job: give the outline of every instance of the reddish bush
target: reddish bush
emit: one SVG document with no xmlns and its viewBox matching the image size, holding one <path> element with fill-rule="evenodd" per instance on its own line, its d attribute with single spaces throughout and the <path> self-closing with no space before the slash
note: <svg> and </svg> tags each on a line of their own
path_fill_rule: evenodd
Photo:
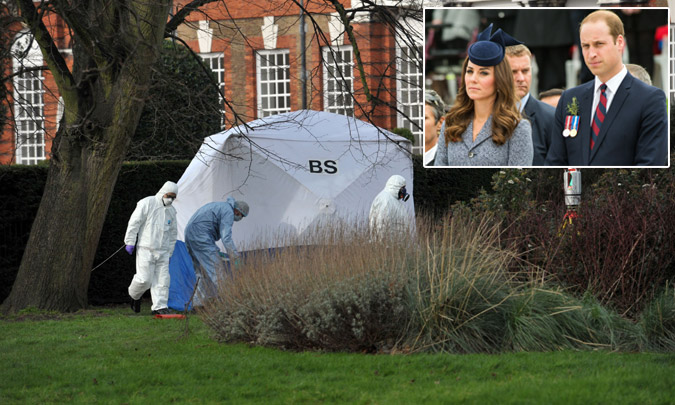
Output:
<svg viewBox="0 0 675 405">
<path fill-rule="evenodd" d="M 675 232 L 675 175 L 668 170 L 625 170 L 585 171 L 582 203 L 577 212 L 578 216 L 569 226 L 562 228 L 565 211 L 562 195 L 562 170 L 530 172 L 524 170 L 513 170 L 498 172 L 493 179 L 493 194 L 484 193 L 471 203 L 472 210 L 496 215 L 502 223 L 502 243 L 516 248 L 523 260 L 519 265 L 529 268 L 531 277 L 554 277 L 562 284 L 579 293 L 590 291 L 603 303 L 633 317 L 666 281 L 675 278 Z M 559 184 L 560 194 L 549 192 L 556 189 L 555 183 Z"/>
<path fill-rule="evenodd" d="M 644 173 L 621 171 L 607 172 L 591 189 L 579 210 L 579 217 L 572 227 L 568 227 L 563 235 L 558 255 L 551 262 L 551 267 L 556 270 L 559 279 L 578 288 L 588 289 L 596 295 L 601 302 L 610 304 L 622 312 L 632 314 L 653 298 L 654 291 L 675 275 L 675 259 L 672 253 L 675 249 L 675 197 L 672 184 L 663 183 L 654 178 L 648 183 L 642 183 Z"/>
</svg>

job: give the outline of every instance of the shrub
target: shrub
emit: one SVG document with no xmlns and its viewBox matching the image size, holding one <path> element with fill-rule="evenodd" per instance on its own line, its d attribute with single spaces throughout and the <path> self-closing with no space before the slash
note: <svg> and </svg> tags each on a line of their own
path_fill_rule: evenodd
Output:
<svg viewBox="0 0 675 405">
<path fill-rule="evenodd" d="M 646 345 L 649 350 L 671 352 L 675 351 L 675 289 L 672 284 L 667 283 L 660 293 L 656 296 L 654 300 L 647 305 L 641 314 L 640 319 L 640 325 L 644 331 L 645 336 L 647 341 Z"/>
<path fill-rule="evenodd" d="M 513 275 L 505 271 L 514 254 L 499 248 L 497 229 L 488 218 L 477 220 L 458 215 L 451 219 L 446 218 L 439 228 L 422 231 L 420 237 L 422 245 L 415 267 L 414 306 L 416 310 L 413 329 L 418 331 L 411 345 L 414 350 L 429 350 L 461 353 L 497 351 L 501 345 L 502 334 L 504 323 L 503 306 L 512 293 Z"/>
<path fill-rule="evenodd" d="M 613 350 L 634 351 L 641 349 L 645 343 L 645 339 L 643 331 L 637 324 L 614 311 L 601 303 L 591 292 L 587 291 L 580 300 L 581 310 L 586 322 L 587 338 L 589 342 L 598 342 L 605 345 Z"/>
<path fill-rule="evenodd" d="M 397 127 L 392 130 L 392 133 L 398 135 L 407 139 L 414 145 L 415 143 L 415 138 L 413 133 L 410 129 L 401 127 Z"/>
<path fill-rule="evenodd" d="M 496 169 L 465 169 L 459 170 L 437 169 L 424 169 L 421 155 L 413 155 L 414 185 L 415 210 L 419 214 L 436 217 L 440 220 L 447 215 L 451 205 L 458 201 L 468 201 L 478 195 L 481 189 L 490 187 L 491 178 Z"/>
<path fill-rule="evenodd" d="M 401 326 L 407 324 L 410 311 L 407 307 L 408 257 L 412 257 L 411 249 L 403 245 L 371 242 L 365 227 L 350 230 L 337 223 L 323 230 L 313 230 L 301 239 L 278 241 L 281 246 L 294 246 L 279 249 L 272 253 L 247 256 L 245 264 L 232 279 L 220 284 L 218 298 L 204 306 L 204 319 L 216 332 L 221 341 L 241 341 L 290 349 L 320 349 L 330 351 L 376 351 L 387 350 L 400 340 Z"/>
<path fill-rule="evenodd" d="M 296 350 L 384 352 L 435 351 L 465 353 L 531 350 L 594 349 L 633 350 L 642 346 L 641 331 L 632 323 L 604 307 L 589 294 L 580 301 L 558 288 L 547 288 L 546 280 L 536 279 L 508 270 L 518 258 L 515 252 L 500 247 L 499 228 L 491 218 L 476 219 L 459 214 L 440 223 L 419 219 L 416 239 L 402 245 L 399 241 L 371 242 L 366 231 L 333 228 L 314 233 L 304 240 L 284 241 L 283 246 L 293 242 L 299 245 L 248 257 L 243 267 L 219 287 L 218 296 L 203 308 L 204 319 L 222 341 L 250 343 Z"/>
<path fill-rule="evenodd" d="M 454 211 L 469 210 L 476 215 L 491 214 L 501 226 L 501 245 L 515 250 L 529 267 L 530 275 L 552 276 L 579 296 L 590 290 L 604 305 L 609 305 L 622 313 L 635 316 L 658 288 L 675 276 L 675 261 L 670 253 L 675 249 L 675 236 L 671 231 L 675 226 L 675 212 L 673 208 L 675 181 L 670 171 L 583 170 L 583 200 L 577 211 L 578 217 L 570 226 L 562 227 L 565 210 L 563 192 L 553 192 L 562 182 L 562 171 L 503 170 L 493 175 L 493 193 L 484 192 L 467 204 L 458 204 L 453 207 Z M 517 263 L 516 271 L 521 271 L 521 263 Z"/>
<path fill-rule="evenodd" d="M 590 190 L 579 210 L 579 216 L 574 226 L 563 235 L 560 253 L 550 264 L 561 280 L 580 289 L 589 289 L 601 302 L 612 306 L 621 312 L 632 316 L 638 313 L 644 304 L 652 299 L 654 292 L 675 275 L 675 260 L 671 253 L 675 248 L 675 237 L 672 232 L 675 227 L 675 211 L 673 207 L 673 187 L 669 185 L 659 186 L 658 178 L 643 184 L 645 172 L 618 170 L 606 172 Z"/>
<path fill-rule="evenodd" d="M 410 314 L 407 295 L 408 279 L 396 277 L 387 269 L 382 269 L 379 273 L 338 282 L 315 293 L 310 294 L 306 302 L 298 309 L 297 318 L 302 321 L 304 335 L 309 343 L 315 347 L 346 351 L 356 351 L 375 352 L 391 349 L 405 329 Z"/>
<path fill-rule="evenodd" d="M 158 59 L 154 66 L 147 100 L 144 105 L 140 119 L 132 140 L 133 148 L 128 149 L 126 160 L 150 160 L 191 159 L 202 144 L 204 138 L 221 130 L 221 125 L 223 102 L 216 86 L 217 78 L 207 65 L 192 54 L 188 48 L 173 41 L 165 40 Z"/>
<path fill-rule="evenodd" d="M 509 307 L 504 350 L 531 351 L 573 349 L 589 349 L 602 348 L 614 350 L 636 350 L 642 341 L 640 329 L 633 323 L 601 305 L 591 294 L 587 294 L 580 300 L 563 291 L 558 287 L 545 287 L 534 284 L 522 289 L 521 293 L 514 295 Z"/>
<path fill-rule="evenodd" d="M 570 340 L 570 333 L 575 334 L 584 329 L 583 318 L 578 306 L 570 305 L 569 297 L 557 291 L 545 290 L 538 288 L 529 288 L 516 295 L 510 300 L 504 332 L 504 348 L 516 351 L 539 351 L 553 348 L 558 349 L 567 349 L 574 346 Z"/>
</svg>

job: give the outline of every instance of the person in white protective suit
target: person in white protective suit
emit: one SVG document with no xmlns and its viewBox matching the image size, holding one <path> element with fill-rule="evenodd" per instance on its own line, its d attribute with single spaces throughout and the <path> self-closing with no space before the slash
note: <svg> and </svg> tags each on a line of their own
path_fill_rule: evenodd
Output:
<svg viewBox="0 0 675 405">
<path fill-rule="evenodd" d="M 375 197 L 370 208 L 369 219 L 370 230 L 378 239 L 389 238 L 397 239 L 404 238 L 410 235 L 412 230 L 412 216 L 404 204 L 410 196 L 405 189 L 406 181 L 404 177 L 399 175 L 392 175 L 388 180 L 383 190 Z"/>
<path fill-rule="evenodd" d="M 220 240 L 227 252 L 230 265 L 239 257 L 236 246 L 232 238 L 232 229 L 233 223 L 247 216 L 250 208 L 246 202 L 227 197 L 226 201 L 211 202 L 201 207 L 193 214 L 185 228 L 185 244 L 192 259 L 195 272 L 202 277 L 198 285 L 197 293 L 194 298 L 194 306 L 200 306 L 205 298 L 214 296 L 219 281 L 222 277 L 215 267 L 220 264 L 220 250 L 215 242 Z M 228 271 L 229 266 L 225 266 L 223 270 Z"/>
<path fill-rule="evenodd" d="M 178 188 L 175 182 L 166 182 L 156 195 L 147 197 L 140 200 L 130 218 L 124 240 L 127 253 L 132 254 L 136 249 L 136 272 L 128 289 L 131 300 L 131 307 L 134 312 L 140 312 L 142 295 L 150 288 L 152 301 L 152 314 L 169 314 L 168 301 L 170 281 L 169 266 L 169 261 L 174 249 L 177 237 L 176 211 L 172 204 L 177 195 Z"/>
</svg>

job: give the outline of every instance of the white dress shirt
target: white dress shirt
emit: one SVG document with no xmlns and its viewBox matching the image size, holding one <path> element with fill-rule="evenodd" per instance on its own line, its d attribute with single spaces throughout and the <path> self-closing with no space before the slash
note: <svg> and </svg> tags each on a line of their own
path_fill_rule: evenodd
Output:
<svg viewBox="0 0 675 405">
<path fill-rule="evenodd" d="M 423 161 L 423 165 L 426 166 L 434 159 L 436 152 L 438 144 L 434 145 L 434 146 L 424 153 Z"/>
<path fill-rule="evenodd" d="M 618 90 L 619 87 L 628 72 L 626 67 L 624 65 L 621 71 L 614 76 L 606 82 L 607 88 L 605 91 L 605 95 L 607 99 L 606 112 L 608 112 L 612 101 L 614 96 Z M 592 107 L 590 124 L 592 128 L 595 113 L 597 106 L 599 103 L 601 92 L 599 87 L 603 84 L 597 76 L 595 78 L 593 103 Z"/>
</svg>

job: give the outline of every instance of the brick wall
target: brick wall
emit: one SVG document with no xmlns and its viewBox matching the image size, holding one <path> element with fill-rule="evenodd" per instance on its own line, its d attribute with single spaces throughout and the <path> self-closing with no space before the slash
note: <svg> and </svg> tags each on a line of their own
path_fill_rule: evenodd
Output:
<svg viewBox="0 0 675 405">
<path fill-rule="evenodd" d="M 51 149 L 51 145 L 57 129 L 57 122 L 58 102 L 60 96 L 53 76 L 50 71 L 45 69 L 41 72 L 44 79 L 42 85 L 43 89 L 44 111 L 45 148 L 48 153 Z M 13 120 L 10 119 L 0 135 L 0 164 L 6 164 L 15 163 L 15 150 L 16 144 L 15 133 L 15 129 L 13 125 Z M 55 40 L 56 44 L 62 49 L 67 49 L 70 45 L 71 39 L 61 20 L 51 16 L 48 20 L 50 31 Z M 7 28 L 7 30 L 13 38 L 17 34 L 22 30 L 21 24 L 16 24 Z M 68 66 L 72 66 L 72 57 L 69 51 L 61 52 L 67 62 Z M 13 74 L 13 61 L 9 61 L 5 69 L 4 75 Z M 12 103 L 10 116 L 16 113 L 12 98 Z M 10 96 L 13 97 L 13 89 L 8 85 Z"/>
<path fill-rule="evenodd" d="M 274 16 L 278 31 L 276 49 L 289 49 L 291 88 L 291 110 L 302 109 L 301 52 L 299 25 L 299 8 L 291 2 L 278 2 L 266 0 L 251 0 L 244 2 L 227 2 L 225 9 L 219 1 L 206 8 L 210 27 L 214 31 L 210 53 L 223 53 L 225 65 L 225 95 L 230 105 L 226 110 L 225 127 L 233 125 L 235 112 L 246 122 L 257 118 L 256 51 L 265 49 L 262 33 L 263 17 Z M 397 126 L 396 112 L 390 106 L 395 106 L 396 94 L 396 48 L 393 34 L 387 31 L 381 23 L 355 23 L 354 31 L 364 65 L 366 80 L 371 93 L 378 99 L 379 103 L 368 103 L 358 70 L 354 69 L 354 89 L 357 102 L 364 106 L 364 111 L 355 107 L 355 115 L 362 119 L 368 117 L 377 125 L 390 130 Z M 323 110 L 323 87 L 322 46 L 327 45 L 316 31 L 310 17 L 306 17 L 306 66 L 309 76 L 306 85 L 307 109 Z M 59 97 L 51 74 L 46 70 L 44 74 L 46 132 L 48 149 L 55 133 Z M 197 33 L 198 21 L 206 17 L 201 13 L 192 13 L 188 19 L 192 23 L 179 26 L 177 33 L 195 52 L 200 53 Z M 326 38 L 330 39 L 328 24 L 332 9 L 319 2 L 305 1 L 316 24 Z M 12 163 L 14 144 L 14 128 L 6 128 L 0 139 L 0 164 Z M 59 46 L 70 47 L 70 39 L 62 23 L 52 17 L 50 25 Z M 350 6 L 350 1 L 342 1 L 346 8 Z M 345 44 L 349 46 L 349 41 L 345 37 Z M 182 2 L 175 2 L 177 8 Z"/>
</svg>

